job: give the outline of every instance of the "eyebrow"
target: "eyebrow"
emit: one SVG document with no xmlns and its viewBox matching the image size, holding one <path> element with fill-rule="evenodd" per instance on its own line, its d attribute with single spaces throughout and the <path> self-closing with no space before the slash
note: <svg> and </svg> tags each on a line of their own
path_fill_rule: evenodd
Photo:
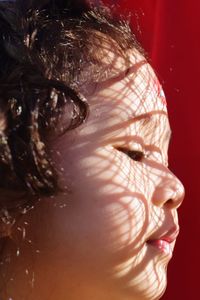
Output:
<svg viewBox="0 0 200 300">
<path fill-rule="evenodd" d="M 132 124 L 130 123 L 140 122 L 140 125 L 141 127 L 146 126 L 144 127 L 148 126 L 148 124 L 154 125 L 154 127 L 155 129 L 158 124 L 156 120 L 155 122 L 154 115 L 160 113 L 158 114 L 167 115 L 165 112 L 161 111 L 156 111 L 155 114 L 153 113 L 150 115 L 147 113 L 142 114 L 138 116 L 134 116 L 134 114 L 131 119 L 128 120 L 128 123 Z M 172 131 L 169 126 L 168 131 L 165 131 L 165 139 L 168 139 L 170 141 L 172 137 Z"/>
<path fill-rule="evenodd" d="M 156 128 L 158 126 L 158 122 L 154 120 L 156 119 L 153 118 L 154 115 L 151 115 L 149 118 L 149 116 L 143 120 L 142 124 L 140 125 L 143 126 L 150 124 L 153 124 L 153 128 Z M 170 127 L 168 127 L 168 129 L 163 131 L 164 135 L 164 140 L 166 140 L 166 139 L 170 141 L 172 137 L 172 131 Z"/>
</svg>

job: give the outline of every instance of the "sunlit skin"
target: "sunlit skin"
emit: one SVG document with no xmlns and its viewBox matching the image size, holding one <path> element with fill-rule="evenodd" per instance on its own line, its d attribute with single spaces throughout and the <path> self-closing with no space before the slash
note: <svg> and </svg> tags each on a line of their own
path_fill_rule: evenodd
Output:
<svg viewBox="0 0 200 300">
<path fill-rule="evenodd" d="M 20 239 L 20 250 L 13 261 L 13 279 L 8 285 L 8 294 L 14 300 L 24 299 L 31 300 L 132 300 L 159 299 L 166 288 L 166 267 L 171 258 L 178 230 L 177 209 L 182 202 L 184 194 L 183 186 L 168 168 L 168 148 L 171 130 L 168 119 L 166 104 L 161 87 L 151 67 L 135 49 L 129 52 L 129 62 L 110 50 L 106 53 L 114 58 L 113 67 L 113 77 L 99 84 L 87 98 L 90 105 L 90 113 L 87 121 L 77 129 L 67 133 L 56 141 L 52 147 L 55 162 L 61 174 L 61 186 L 69 188 L 65 193 L 51 199 L 44 199 L 18 223 L 18 228 L 25 228 L 24 238 Z M 162 248 L 162 239 L 168 240 Z M 18 235 L 23 236 L 19 229 Z"/>
</svg>

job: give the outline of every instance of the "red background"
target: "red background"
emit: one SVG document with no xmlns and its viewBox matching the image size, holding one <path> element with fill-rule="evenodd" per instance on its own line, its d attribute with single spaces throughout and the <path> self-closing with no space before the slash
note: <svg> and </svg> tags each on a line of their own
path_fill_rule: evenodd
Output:
<svg viewBox="0 0 200 300">
<path fill-rule="evenodd" d="M 200 0 L 195 0 L 191 1 L 175 0 L 120 0 L 116 1 L 106 0 L 110 3 L 120 4 L 120 11 L 132 12 L 133 16 L 131 20 L 134 31 L 144 47 L 148 51 L 153 66 L 157 73 L 164 88 L 167 98 L 171 125 L 173 132 L 173 136 L 170 148 L 170 168 L 184 183 L 186 191 L 186 196 L 183 204 L 179 211 L 179 215 L 181 230 L 176 246 L 173 259 L 169 266 L 168 277 L 168 288 L 162 300 L 195 300 L 200 299 L 199 294 L 200 281 L 199 277 L 200 263 L 200 216 L 199 212 L 200 206 L 199 192 L 200 186 L 199 174 L 200 164 L 200 132 L 199 134 L 200 109 Z"/>
</svg>

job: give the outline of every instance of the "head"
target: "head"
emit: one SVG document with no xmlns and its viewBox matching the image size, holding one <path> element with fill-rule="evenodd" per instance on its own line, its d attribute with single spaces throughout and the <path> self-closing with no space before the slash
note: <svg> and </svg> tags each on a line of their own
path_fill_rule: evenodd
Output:
<svg viewBox="0 0 200 300">
<path fill-rule="evenodd" d="M 32 2 L 33 10 L 25 9 L 20 17 L 1 7 L 1 22 L 5 28 L 1 42 L 2 54 L 1 60 L 3 65 L 0 84 L 1 114 L 1 221 L 1 273 L 6 282 L 6 289 L 0 290 L 4 300 L 8 296 L 16 300 L 25 298 L 28 293 L 30 299 L 69 299 L 120 300 L 159 299 L 166 287 L 166 267 L 171 258 L 178 231 L 177 209 L 183 200 L 184 191 L 181 183 L 168 168 L 168 146 L 171 133 L 164 94 L 155 74 L 126 23 L 112 17 L 109 11 L 104 8 L 91 8 L 86 2 L 74 7 L 67 1 L 55 1 L 46 1 L 43 6 Z M 18 27 L 18 31 L 13 30 L 13 24 Z"/>
</svg>

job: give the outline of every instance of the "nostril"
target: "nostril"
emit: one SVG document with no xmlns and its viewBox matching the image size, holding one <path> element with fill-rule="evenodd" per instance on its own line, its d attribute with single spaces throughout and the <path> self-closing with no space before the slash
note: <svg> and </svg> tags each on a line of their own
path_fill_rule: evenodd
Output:
<svg viewBox="0 0 200 300">
<path fill-rule="evenodd" d="M 165 206 L 169 208 L 173 208 L 175 205 L 174 204 L 174 200 L 173 199 L 169 199 L 169 200 L 165 202 Z"/>
<path fill-rule="evenodd" d="M 174 180 L 171 179 L 175 178 L 173 177 L 169 180 L 165 180 L 157 186 L 156 185 L 155 190 L 152 196 L 152 200 L 153 204 L 160 207 L 163 206 L 167 207 L 169 209 L 177 209 L 181 204 L 183 200 L 184 196 L 184 188 L 182 184 L 180 183 L 178 179 Z"/>
<path fill-rule="evenodd" d="M 180 186 L 174 193 L 173 197 L 171 197 L 164 203 L 165 207 L 170 208 L 170 209 L 177 208 L 175 209 L 179 208 L 183 201 L 185 193 L 184 190 L 183 186 L 182 185 L 180 189 Z"/>
</svg>

